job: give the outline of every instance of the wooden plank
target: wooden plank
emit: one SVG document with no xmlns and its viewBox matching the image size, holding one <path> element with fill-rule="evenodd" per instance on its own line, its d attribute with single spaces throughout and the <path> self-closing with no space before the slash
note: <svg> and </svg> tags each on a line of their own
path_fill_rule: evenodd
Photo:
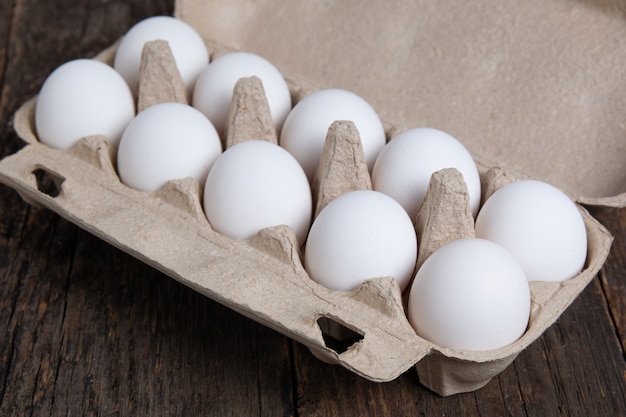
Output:
<svg viewBox="0 0 626 417">
<path fill-rule="evenodd" d="M 185 415 L 255 415 L 262 409 L 264 415 L 289 415 L 291 407 L 291 373 L 289 363 L 289 342 L 283 337 L 209 300 L 45 211 L 35 210 L 24 233 L 24 245 L 30 248 L 20 280 L 16 307 L 8 323 L 13 337 L 0 415 L 20 415 L 27 410 L 35 415 L 77 415 L 114 410 L 122 415 L 154 415 L 162 409 Z"/>
<path fill-rule="evenodd" d="M 0 79 L 2 81 L 7 58 L 7 52 L 9 48 L 8 40 L 11 28 L 11 19 L 13 8 L 13 1 L 0 2 Z M 1 116 L 0 120 L 4 120 Z"/>
<path fill-rule="evenodd" d="M 530 347 L 515 363 L 524 399 L 527 404 L 535 404 L 533 411 L 540 415 L 577 415 L 625 415 L 626 391 L 624 382 L 625 368 L 622 352 L 606 309 L 605 301 L 599 288 L 599 282 L 597 278 L 536 345 Z"/>
<path fill-rule="evenodd" d="M 603 291 L 607 299 L 609 314 L 615 326 L 615 330 L 621 343 L 622 350 L 626 351 L 626 241 L 626 215 L 622 212 L 625 210 L 613 209 L 611 210 L 595 210 L 594 215 L 611 230 L 615 237 L 614 244 L 600 276 Z"/>
<path fill-rule="evenodd" d="M 83 403 L 82 409 L 116 407 L 122 415 L 152 415 L 164 409 L 179 415 L 239 415 L 243 413 L 254 416 L 261 410 L 267 415 L 284 415 L 289 413 L 291 397 L 288 341 L 283 337 L 209 300 L 85 233 L 79 232 L 72 272 L 72 282 L 67 300 L 57 384 L 66 390 L 55 402 L 55 414 L 73 413 L 75 402 Z M 111 263 L 99 261 L 98 258 L 109 259 Z"/>
</svg>

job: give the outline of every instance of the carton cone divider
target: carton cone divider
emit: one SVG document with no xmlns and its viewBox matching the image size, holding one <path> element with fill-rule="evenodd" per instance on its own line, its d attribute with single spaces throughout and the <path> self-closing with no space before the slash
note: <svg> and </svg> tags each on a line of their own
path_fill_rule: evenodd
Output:
<svg viewBox="0 0 626 417">
<path fill-rule="evenodd" d="M 233 97 L 226 127 L 226 133 L 225 148 L 227 149 L 236 144 L 251 139 L 264 140 L 278 145 L 278 140 L 274 123 L 272 119 L 270 109 L 261 79 L 255 76 L 241 78 L 237 81 L 233 89 Z"/>
<path fill-rule="evenodd" d="M 166 102 L 175 102 L 184 104 L 188 104 L 188 99 L 186 89 L 177 66 L 172 52 L 167 41 L 161 40 L 154 40 L 146 42 L 142 50 L 139 73 L 137 109 L 138 113 L 146 108 L 155 104 Z"/>
<path fill-rule="evenodd" d="M 312 188 L 315 204 L 315 218 L 330 201 L 347 192 L 361 190 L 372 190 L 372 183 L 368 170 L 358 130 L 352 121 L 334 121 L 328 130 L 319 165 L 313 180 Z"/>
<path fill-rule="evenodd" d="M 432 253 L 442 246 L 455 240 L 475 237 L 474 222 L 470 206 L 467 187 L 460 172 L 454 168 L 446 168 L 432 174 L 426 194 L 422 205 L 415 220 L 415 227 L 419 242 L 418 256 L 416 267 L 416 271 Z"/>
</svg>

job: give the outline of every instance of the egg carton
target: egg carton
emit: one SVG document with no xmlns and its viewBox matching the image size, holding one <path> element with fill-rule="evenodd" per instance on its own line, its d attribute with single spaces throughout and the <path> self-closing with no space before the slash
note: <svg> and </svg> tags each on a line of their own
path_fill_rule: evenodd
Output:
<svg viewBox="0 0 626 417">
<path fill-rule="evenodd" d="M 195 179 L 172 180 L 156 192 L 138 191 L 120 183 L 105 136 L 85 137 L 69 150 L 56 150 L 39 143 L 35 129 L 34 114 L 37 97 L 32 97 L 14 115 L 15 130 L 26 143 L 24 148 L 0 161 L 0 182 L 14 188 L 27 203 L 44 207 L 196 291 L 308 347 L 317 358 L 329 363 L 338 364 L 371 381 L 382 382 L 393 380 L 415 365 L 421 384 L 443 396 L 475 390 L 485 385 L 512 362 L 518 354 L 550 327 L 596 275 L 608 255 L 612 236 L 580 205 L 588 236 L 588 253 L 584 270 L 574 278 L 563 282 L 530 282 L 532 305 L 528 328 L 518 341 L 502 348 L 486 351 L 467 351 L 441 347 L 418 336 L 409 323 L 405 314 L 406 302 L 395 279 L 390 276 L 370 279 L 351 292 L 332 291 L 314 282 L 303 267 L 301 250 L 292 230 L 285 226 L 266 228 L 249 240 L 232 240 L 212 230 L 201 206 L 201 189 Z M 467 192 L 461 176 L 454 170 L 444 170 L 433 175 L 426 201 L 415 223 L 420 245 L 418 265 L 436 248 L 450 240 L 473 235 L 473 219 L 466 217 Z M 346 191 L 371 187 L 369 174 L 362 164 L 351 165 L 344 162 L 362 156 L 357 129 L 348 121 L 337 121 L 330 127 L 327 143 L 334 143 L 334 152 L 325 149 L 313 189 L 318 212 L 332 198 Z M 252 137 L 276 141 L 262 87 L 254 78 L 241 80 L 235 90 L 226 146 Z M 184 95 L 168 93 L 161 86 L 178 85 L 169 50 L 162 45 L 144 59 L 144 88 L 139 103 L 139 109 L 161 101 L 185 101 Z M 508 171 L 478 162 L 484 199 L 497 188 L 515 179 Z M 295 102 L 312 91 L 311 87 L 288 82 Z M 111 64 L 117 45 L 113 45 L 94 58 Z M 387 126 L 387 136 L 392 137 L 401 127 Z M 213 49 L 213 55 L 225 52 L 219 49 Z"/>
</svg>

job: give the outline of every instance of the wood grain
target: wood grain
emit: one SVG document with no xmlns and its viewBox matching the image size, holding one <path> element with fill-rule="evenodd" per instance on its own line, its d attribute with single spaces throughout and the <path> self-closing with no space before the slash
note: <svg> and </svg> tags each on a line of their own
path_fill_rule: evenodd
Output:
<svg viewBox="0 0 626 417">
<path fill-rule="evenodd" d="M 0 186 L 0 416 L 56 416 L 81 415 L 106 416 L 364 416 L 621 416 L 626 415 L 626 209 L 596 210 L 593 214 L 613 232 L 615 239 L 611 254 L 600 274 L 551 328 L 525 351 L 507 369 L 479 391 L 442 398 L 420 386 L 414 369 L 387 383 L 372 383 L 341 368 L 318 361 L 306 348 L 198 294 L 74 226 L 51 212 L 25 204 L 13 190 Z M 133 23 L 147 16 L 173 13 L 172 1 L 14 0 L 0 3 L 0 135 L 0 158 L 9 155 L 22 146 L 11 127 L 11 117 L 19 105 L 36 93 L 49 72 L 68 59 L 92 56 L 118 39 Z"/>
</svg>

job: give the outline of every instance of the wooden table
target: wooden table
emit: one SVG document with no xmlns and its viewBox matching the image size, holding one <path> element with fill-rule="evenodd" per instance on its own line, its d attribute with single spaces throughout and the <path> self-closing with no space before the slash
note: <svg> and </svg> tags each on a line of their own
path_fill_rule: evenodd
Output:
<svg viewBox="0 0 626 417">
<path fill-rule="evenodd" d="M 510 367 L 479 391 L 441 398 L 421 386 L 413 369 L 389 383 L 371 383 L 339 367 L 320 363 L 304 346 L 237 314 L 200 295 L 85 232 L 50 211 L 26 205 L 12 189 L 0 185 L 0 412 L 2 416 L 112 415 L 317 416 L 611 416 L 626 415 L 626 277 L 626 209 L 593 211 L 616 237 L 610 256 L 601 272 L 554 326 L 521 354 Z M 50 71 L 69 59 L 92 56 L 119 38 L 133 23 L 148 16 L 173 13 L 173 1 L 39 0 L 5 0 L 0 3 L 0 82 L 1 158 L 15 152 L 23 145 L 10 126 L 13 114 L 21 103 L 35 94 Z"/>
</svg>

